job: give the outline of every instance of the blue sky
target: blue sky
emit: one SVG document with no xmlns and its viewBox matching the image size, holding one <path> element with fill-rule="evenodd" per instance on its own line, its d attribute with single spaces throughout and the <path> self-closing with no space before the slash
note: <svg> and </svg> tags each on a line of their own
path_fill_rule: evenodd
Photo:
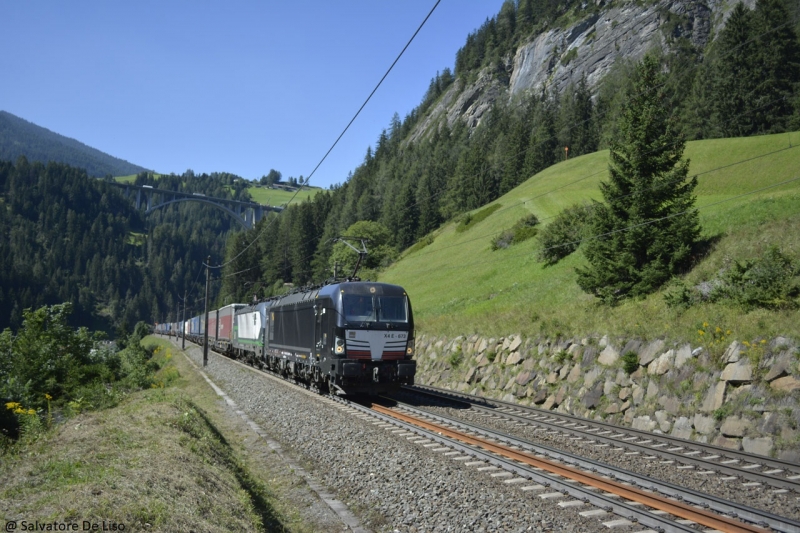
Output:
<svg viewBox="0 0 800 533">
<path fill-rule="evenodd" d="M 216 2 L 162 1 L 117 2 L 80 0 L 73 2 L 0 2 L 0 73 L 0 109 L 128 161 L 164 173 L 227 171 L 249 179 L 257 179 L 274 167 L 287 176 L 308 176 L 433 6 L 435 0 L 249 1 Z M 397 111 L 402 118 L 419 103 L 437 70 L 454 67 L 455 55 L 468 35 L 499 10 L 503 0 L 443 0 L 364 111 L 312 179 L 312 184 L 325 187 L 345 180 Z"/>
</svg>

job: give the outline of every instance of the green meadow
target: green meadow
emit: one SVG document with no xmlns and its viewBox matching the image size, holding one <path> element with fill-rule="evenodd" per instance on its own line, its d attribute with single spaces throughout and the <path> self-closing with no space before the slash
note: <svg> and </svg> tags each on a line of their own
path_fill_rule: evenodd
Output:
<svg viewBox="0 0 800 533">
<path fill-rule="evenodd" d="M 608 150 L 562 162 L 536 175 L 490 205 L 501 205 L 486 218 L 470 225 L 465 231 L 455 231 L 459 221 L 452 221 L 415 246 L 380 276 L 381 281 L 402 285 L 410 294 L 419 333 L 466 335 L 474 333 L 497 336 L 518 333 L 549 336 L 621 335 L 648 338 L 663 337 L 697 343 L 710 342 L 698 336 L 698 329 L 721 327 L 741 340 L 800 334 L 800 310 L 745 312 L 736 305 L 701 303 L 682 311 L 667 307 L 663 298 L 666 287 L 644 299 L 627 301 L 613 308 L 600 303 L 577 287 L 575 269 L 586 264 L 581 249 L 551 267 L 537 260 L 538 239 L 534 238 L 504 249 L 491 251 L 491 239 L 532 212 L 545 227 L 562 209 L 577 202 L 602 199 L 597 185 L 608 176 Z M 710 243 L 704 256 L 697 258 L 694 268 L 682 278 L 689 286 L 713 279 L 731 261 L 757 258 L 771 245 L 778 245 L 784 253 L 800 261 L 800 132 L 758 137 L 707 140 L 688 143 L 684 156 L 690 159 L 690 175 L 697 175 L 696 206 L 699 210 L 704 239 Z"/>
<path fill-rule="evenodd" d="M 312 198 L 323 189 L 315 187 L 304 187 L 296 193 L 287 191 L 280 189 L 273 189 L 260 186 L 251 186 L 247 189 L 254 202 L 264 205 L 277 206 L 282 206 L 290 203 L 299 203 L 308 198 Z"/>
<path fill-rule="evenodd" d="M 120 176 L 114 177 L 114 180 L 120 183 L 132 183 L 135 181 L 137 174 L 130 174 L 132 175 Z M 160 174 L 157 173 L 153 174 L 154 178 L 157 179 L 162 175 Z"/>
</svg>

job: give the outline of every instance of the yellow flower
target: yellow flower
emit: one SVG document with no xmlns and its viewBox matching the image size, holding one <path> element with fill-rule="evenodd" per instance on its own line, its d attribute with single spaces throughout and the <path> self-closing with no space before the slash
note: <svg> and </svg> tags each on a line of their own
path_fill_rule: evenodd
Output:
<svg viewBox="0 0 800 533">
<path fill-rule="evenodd" d="M 10 410 L 12 410 L 20 408 L 21 406 L 19 403 L 15 402 L 9 402 L 7 403 L 6 404 L 6 408 Z"/>
<path fill-rule="evenodd" d="M 759 342 L 762 344 L 766 344 L 766 340 L 764 339 L 763 339 Z"/>
<path fill-rule="evenodd" d="M 20 407 L 18 407 L 14 409 L 14 413 L 17 414 L 24 414 L 26 411 Z"/>
<path fill-rule="evenodd" d="M 730 335 L 732 332 L 731 330 L 727 330 L 726 333 L 726 335 Z"/>
<path fill-rule="evenodd" d="M 705 331 L 702 330 L 698 330 L 699 335 L 702 336 L 705 334 Z"/>
<path fill-rule="evenodd" d="M 706 328 L 710 325 L 706 322 L 703 322 L 703 327 Z"/>
<path fill-rule="evenodd" d="M 721 333 L 722 331 L 722 330 L 718 325 L 715 329 L 716 334 L 717 333 Z"/>
<path fill-rule="evenodd" d="M 33 409 L 28 409 L 27 414 L 30 415 L 35 415 L 36 413 L 37 412 Z"/>
<path fill-rule="evenodd" d="M 45 396 L 46 400 L 51 400 L 52 398 L 52 397 L 49 393 L 45 393 Z"/>
<path fill-rule="evenodd" d="M 744 345 L 749 347 L 750 345 L 751 344 L 747 341 L 743 341 L 743 343 Z"/>
</svg>

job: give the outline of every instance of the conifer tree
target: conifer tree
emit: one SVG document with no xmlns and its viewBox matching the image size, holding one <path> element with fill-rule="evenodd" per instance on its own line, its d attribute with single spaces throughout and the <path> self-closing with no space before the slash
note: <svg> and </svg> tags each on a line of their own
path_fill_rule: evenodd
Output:
<svg viewBox="0 0 800 533">
<path fill-rule="evenodd" d="M 800 84 L 800 43 L 793 27 L 786 22 L 791 18 L 781 0 L 758 0 L 754 12 L 753 29 L 757 43 L 757 51 L 756 64 L 761 68 L 756 91 L 757 99 L 756 123 L 759 132 L 779 132 L 786 131 L 793 111 L 793 98 Z"/>
<path fill-rule="evenodd" d="M 610 303 L 626 297 L 644 295 L 656 289 L 687 264 L 691 257 L 691 251 L 700 231 L 697 212 L 691 209 L 694 203 L 693 191 L 697 183 L 696 178 L 687 179 L 689 161 L 682 159 L 685 143 L 664 104 L 664 75 L 660 71 L 660 63 L 653 56 L 647 56 L 636 68 L 619 125 L 620 136 L 613 140 L 610 152 L 609 180 L 599 185 L 605 202 L 594 207 L 593 236 L 586 244 L 585 253 L 590 265 L 578 271 L 578 284 L 584 290 Z"/>
</svg>

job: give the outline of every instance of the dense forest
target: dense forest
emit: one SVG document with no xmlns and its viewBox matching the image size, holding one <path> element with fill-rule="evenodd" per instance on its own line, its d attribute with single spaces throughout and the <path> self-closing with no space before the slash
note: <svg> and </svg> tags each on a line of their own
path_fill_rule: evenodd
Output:
<svg viewBox="0 0 800 533">
<path fill-rule="evenodd" d="M 224 239 L 232 227 L 232 220 L 224 213 L 202 204 L 183 203 L 157 210 L 147 217 L 104 180 L 90 178 L 84 170 L 57 163 L 30 163 L 22 156 L 16 163 L 0 162 L 0 251 L 0 328 L 21 326 L 23 310 L 71 301 L 74 311 L 69 318 L 74 325 L 90 326 L 95 329 L 128 331 L 139 320 L 174 320 L 178 310 L 178 296 L 187 293 L 196 310 L 202 307 L 202 280 L 198 276 L 207 255 L 219 258 L 224 254 Z M 247 199 L 241 179 L 229 174 L 196 175 L 189 170 L 183 175 L 160 176 L 158 187 L 230 198 Z M 139 184 L 156 184 L 153 174 L 143 173 L 136 178 Z M 214 283 L 211 294 L 216 296 L 219 285 Z"/>
<path fill-rule="evenodd" d="M 58 134 L 27 121 L 5 111 L 0 111 L 0 160 L 15 161 L 22 155 L 30 162 L 57 162 L 84 169 L 90 176 L 101 177 L 108 175 L 118 176 L 135 174 L 147 170 L 139 166 L 109 155 L 76 140 Z"/>
<path fill-rule="evenodd" d="M 497 198 L 537 172 L 563 159 L 607 148 L 620 135 L 619 126 L 636 64 L 620 61 L 593 95 L 584 79 L 568 87 L 564 94 L 530 92 L 514 99 L 498 98 L 489 114 L 473 131 L 460 121 L 450 128 L 444 120 L 433 127 L 430 135 L 415 143 L 407 141 L 425 113 L 457 79 L 474 77 L 479 69 L 504 75 L 503 61 L 530 32 L 562 15 L 565 6 L 551 1 L 507 1 L 499 14 L 470 35 L 457 56 L 455 74 L 447 70 L 435 76 L 420 106 L 402 120 L 395 115 L 349 180 L 303 204 L 289 207 L 282 215 L 267 218 L 249 233 L 236 234 L 229 242 L 222 297 L 237 300 L 273 294 L 289 282 L 298 285 L 317 283 L 331 276 L 335 254 L 333 239 L 341 235 L 356 235 L 353 224 L 368 221 L 384 266 L 409 246 L 425 246 L 431 232 L 441 224 Z M 784 0 L 758 0 L 753 11 L 739 3 L 724 29 L 706 50 L 699 50 L 668 25 L 664 28 L 668 48 L 651 51 L 666 76 L 656 89 L 670 114 L 677 141 L 705 138 L 754 135 L 796 130 L 800 125 L 800 44 L 797 33 L 798 11 Z"/>
</svg>

